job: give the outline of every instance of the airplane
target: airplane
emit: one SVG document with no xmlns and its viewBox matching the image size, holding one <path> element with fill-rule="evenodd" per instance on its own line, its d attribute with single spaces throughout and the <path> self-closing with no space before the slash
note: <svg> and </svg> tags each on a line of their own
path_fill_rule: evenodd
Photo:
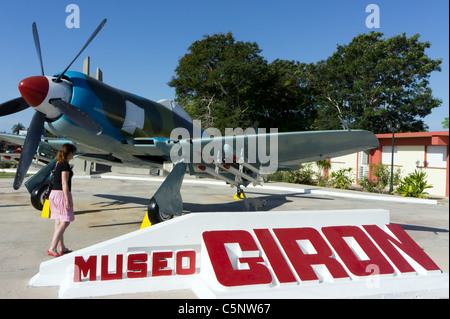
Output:
<svg viewBox="0 0 450 319">
<path fill-rule="evenodd" d="M 74 143 L 78 150 L 77 157 L 99 163 L 136 167 L 159 168 L 166 162 L 173 162 L 173 169 L 149 201 L 146 215 L 151 225 L 182 215 L 183 205 L 180 190 L 185 174 L 207 176 L 222 180 L 237 189 L 236 198 L 245 198 L 243 187 L 247 187 L 250 183 L 259 184 L 259 178 L 267 173 L 267 150 L 271 149 L 271 170 L 298 170 L 298 164 L 326 159 L 378 147 L 378 140 L 372 132 L 361 130 L 349 130 L 293 132 L 288 133 L 244 131 L 248 133 L 222 136 L 201 131 L 181 106 L 171 100 L 163 100 L 156 102 L 110 86 L 94 78 L 79 72 L 69 71 L 70 67 L 105 25 L 105 18 L 69 65 L 63 71 L 52 76 L 45 75 L 39 38 L 36 23 L 32 23 L 32 31 L 42 75 L 28 77 L 20 82 L 18 86 L 21 96 L 0 105 L 0 116 L 6 116 L 31 107 L 35 110 L 28 132 L 23 142 L 23 147 L 13 185 L 16 190 L 20 188 L 34 157 L 41 152 L 47 158 L 54 158 L 59 147 L 66 142 Z M 43 194 L 48 188 L 56 160 L 52 160 L 26 182 L 34 207 L 41 210 L 43 203 Z M 62 139 L 41 138 L 44 128 Z M 18 142 L 19 137 L 8 134 L 0 134 L 1 139 Z"/>
</svg>

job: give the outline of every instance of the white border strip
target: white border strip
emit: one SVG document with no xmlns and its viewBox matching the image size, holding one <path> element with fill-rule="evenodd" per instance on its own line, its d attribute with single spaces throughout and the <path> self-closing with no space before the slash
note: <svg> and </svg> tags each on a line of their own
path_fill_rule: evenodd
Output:
<svg viewBox="0 0 450 319">
<path fill-rule="evenodd" d="M 395 202 L 411 203 L 420 204 L 437 205 L 437 200 L 424 199 L 403 197 L 378 194 L 357 194 L 354 192 L 341 192 L 338 190 L 332 191 L 328 191 L 320 189 L 308 189 L 291 187 L 271 186 L 266 184 L 263 186 L 254 186 L 250 185 L 246 188 L 264 188 L 264 189 L 298 193 L 327 196 L 336 197 L 353 198 L 365 200 L 377 200 Z M 129 180 L 142 181 L 159 182 L 163 182 L 166 178 L 154 177 L 141 177 L 127 176 L 105 175 L 93 175 L 89 176 L 74 176 L 74 178 L 99 178 L 106 179 Z M 222 185 L 227 185 L 221 181 L 190 179 L 185 178 L 182 184 L 192 184 L 215 185 L 221 186 Z"/>
</svg>

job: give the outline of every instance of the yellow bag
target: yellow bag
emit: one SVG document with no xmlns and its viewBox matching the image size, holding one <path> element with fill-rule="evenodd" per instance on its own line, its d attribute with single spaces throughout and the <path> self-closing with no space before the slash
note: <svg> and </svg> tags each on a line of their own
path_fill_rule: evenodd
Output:
<svg viewBox="0 0 450 319">
<path fill-rule="evenodd" d="M 50 218 L 51 215 L 49 201 L 47 198 L 44 203 L 44 205 L 42 211 L 41 217 L 46 218 Z"/>
</svg>

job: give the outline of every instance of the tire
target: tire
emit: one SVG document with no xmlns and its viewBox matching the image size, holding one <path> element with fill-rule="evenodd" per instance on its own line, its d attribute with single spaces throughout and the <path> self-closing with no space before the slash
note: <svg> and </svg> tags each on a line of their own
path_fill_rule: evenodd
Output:
<svg viewBox="0 0 450 319">
<path fill-rule="evenodd" d="M 154 225 L 171 219 L 175 216 L 160 211 L 155 199 L 152 197 L 149 203 L 148 208 L 148 217 L 151 224 Z"/>
<path fill-rule="evenodd" d="M 45 200 L 45 195 L 48 189 L 49 185 L 50 184 L 43 184 L 34 189 L 31 193 L 31 203 L 34 208 L 40 211 L 42 211 Z"/>
</svg>

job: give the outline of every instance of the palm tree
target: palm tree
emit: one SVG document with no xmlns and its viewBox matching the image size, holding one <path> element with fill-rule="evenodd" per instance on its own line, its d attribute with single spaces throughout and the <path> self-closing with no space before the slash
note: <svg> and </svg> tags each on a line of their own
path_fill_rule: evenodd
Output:
<svg viewBox="0 0 450 319">
<path fill-rule="evenodd" d="M 12 127 L 12 132 L 13 134 L 17 134 L 18 135 L 21 130 L 25 130 L 25 127 L 20 123 L 17 124 Z"/>
</svg>

